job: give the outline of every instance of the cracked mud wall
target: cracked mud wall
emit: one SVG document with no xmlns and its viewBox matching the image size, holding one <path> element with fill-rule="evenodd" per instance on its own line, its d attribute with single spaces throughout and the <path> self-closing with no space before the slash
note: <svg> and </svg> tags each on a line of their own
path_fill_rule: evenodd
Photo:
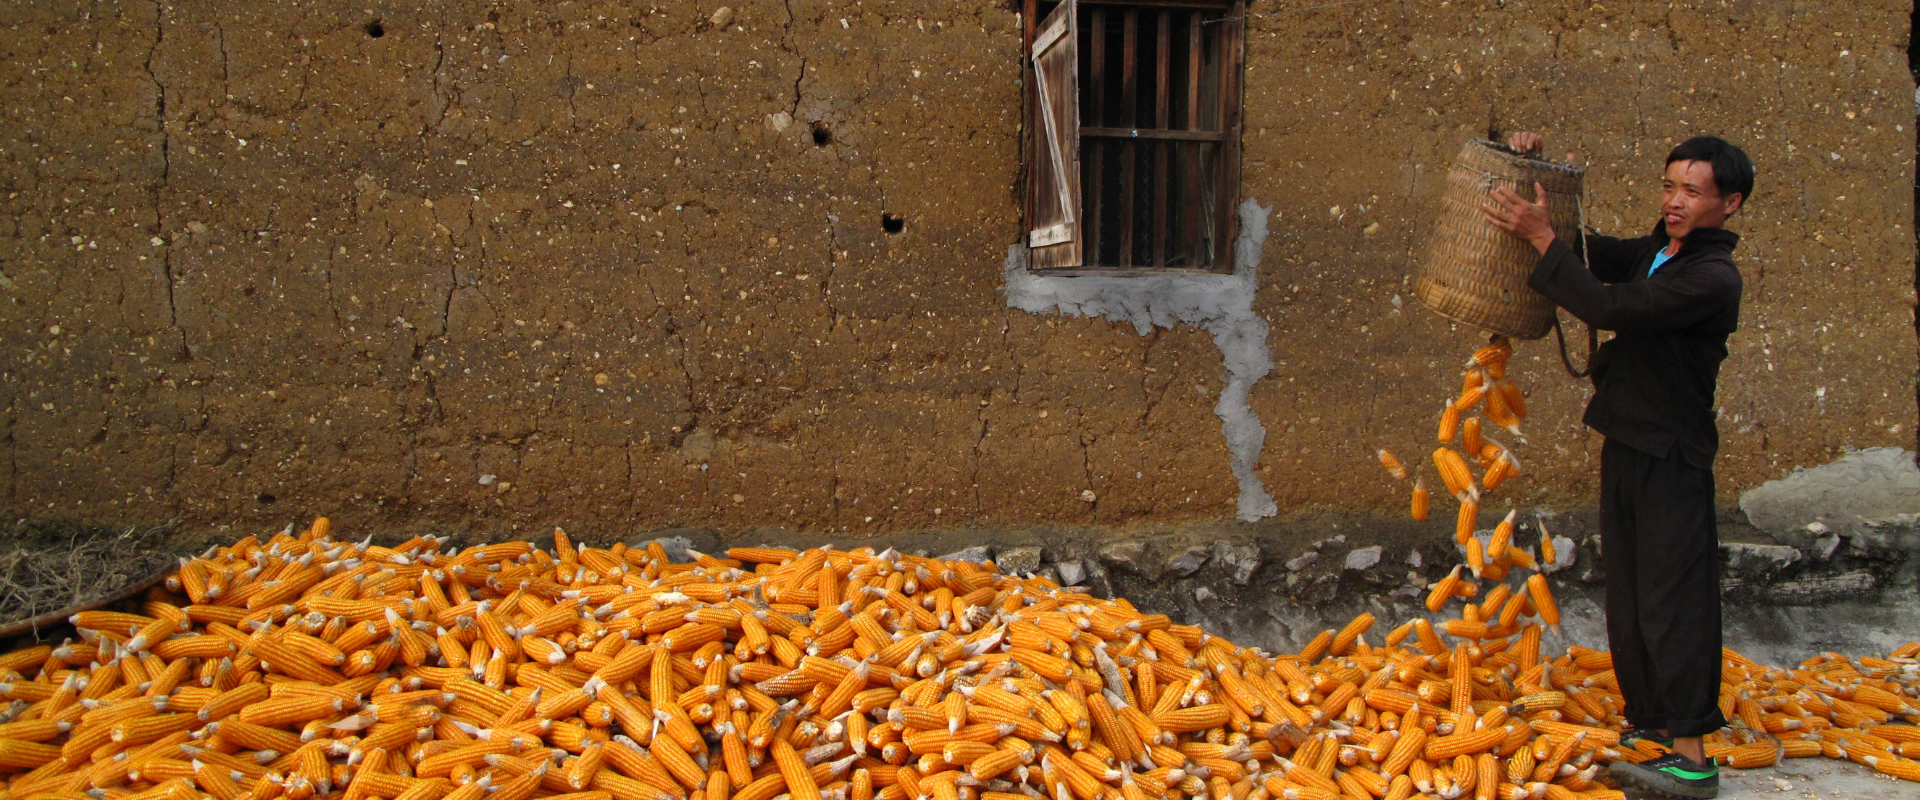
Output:
<svg viewBox="0 0 1920 800">
<path fill-rule="evenodd" d="M 1231 469 L 1238 487 L 1236 518 L 1247 523 L 1275 515 L 1278 510 L 1257 472 L 1267 431 L 1248 403 L 1252 387 L 1272 370 L 1266 322 L 1251 309 L 1259 287 L 1258 263 L 1267 236 L 1267 209 L 1250 197 L 1237 207 L 1239 233 L 1233 245 L 1233 270 L 1226 274 L 1174 274 L 1132 277 L 1040 275 L 1028 270 L 1025 246 L 1018 244 L 1009 247 L 1005 270 L 1007 305 L 1030 313 L 1093 317 L 1128 324 L 1144 337 L 1158 328 L 1196 327 L 1209 331 L 1222 358 L 1222 384 L 1214 412 L 1222 421 L 1221 431 L 1231 455 Z"/>
<path fill-rule="evenodd" d="M 1228 517 L 1239 493 L 1216 416 L 1221 358 L 1207 332 L 1029 315 L 1004 307 L 1000 261 L 1019 235 L 1019 20 L 1006 2 L 789 2 L 715 3 L 443 3 L 428 10 L 338 3 L 17 3 L 0 10 L 0 274 L 5 420 L 1 508 L 14 515 L 273 526 L 314 512 L 382 530 L 643 529 L 676 525 L 865 532 L 971 525 L 1124 524 Z M 1298 10 L 1258 1 L 1248 34 L 1244 192 L 1274 206 L 1254 312 L 1268 321 L 1275 371 L 1252 387 L 1251 405 L 1268 430 L 1258 474 L 1283 512 L 1313 505 L 1384 510 L 1400 500 L 1369 460 L 1374 445 L 1416 450 L 1471 338 L 1417 308 L 1406 283 L 1452 151 L 1489 128 L 1537 128 L 1590 163 L 1588 218 L 1608 231 L 1644 229 L 1661 154 L 1696 129 L 1724 132 L 1755 154 L 1762 187 L 1739 222 L 1749 305 L 1726 372 L 1722 486 L 1729 495 L 1848 448 L 1907 443 L 1912 429 L 1912 83 L 1903 66 L 1907 9 L 1868 3 L 1735 2 L 1700 13 L 1601 10 L 1582 3 L 1354 4 Z M 1557 375 L 1545 345 L 1527 344 L 1517 372 L 1534 390 L 1528 501 L 1581 499 L 1598 447 L 1576 424 L 1584 387 Z"/>
</svg>

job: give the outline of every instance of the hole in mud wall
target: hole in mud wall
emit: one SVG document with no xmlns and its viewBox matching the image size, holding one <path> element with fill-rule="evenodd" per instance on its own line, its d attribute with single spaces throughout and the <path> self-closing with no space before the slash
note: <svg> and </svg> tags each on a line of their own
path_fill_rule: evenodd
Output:
<svg viewBox="0 0 1920 800">
<path fill-rule="evenodd" d="M 814 123 L 811 128 L 811 134 L 813 142 L 818 146 L 825 146 L 831 143 L 833 138 L 831 130 L 823 124 L 818 123 Z"/>
<path fill-rule="evenodd" d="M 893 234 L 900 233 L 904 228 L 905 222 L 904 217 L 888 213 L 882 213 L 881 222 L 884 231 L 889 234 Z"/>
<path fill-rule="evenodd" d="M 363 29 L 368 36 L 372 38 L 381 38 L 386 34 L 382 23 L 379 19 L 375 19 L 365 24 Z"/>
<path fill-rule="evenodd" d="M 270 493 L 261 493 L 256 498 L 258 503 L 262 505 L 270 505 L 276 502 L 276 496 Z"/>
</svg>

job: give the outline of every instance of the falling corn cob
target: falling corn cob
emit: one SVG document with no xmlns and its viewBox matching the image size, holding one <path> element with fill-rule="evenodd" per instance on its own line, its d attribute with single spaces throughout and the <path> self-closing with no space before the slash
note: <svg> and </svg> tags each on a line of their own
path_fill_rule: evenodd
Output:
<svg viewBox="0 0 1920 800">
<path fill-rule="evenodd" d="M 1378 458 L 1383 467 L 1397 480 L 1403 480 L 1407 479 L 1407 473 L 1401 462 L 1386 449 L 1382 448 L 1377 451 Z"/>
<path fill-rule="evenodd" d="M 1449 403 L 1442 412 L 1437 433 L 1437 441 L 1443 445 L 1450 445 L 1456 437 L 1461 421 L 1461 410 L 1452 403 Z"/>
<path fill-rule="evenodd" d="M 1557 633 L 1560 619 L 1559 610 L 1543 573 L 1535 573 L 1527 578 L 1527 588 L 1532 597 L 1541 619 L 1545 623 Z"/>
<path fill-rule="evenodd" d="M 1463 500 L 1460 505 L 1456 520 L 1456 530 L 1455 535 L 1457 543 L 1464 545 L 1477 541 L 1474 536 L 1478 515 L 1478 503 L 1470 497 Z"/>
<path fill-rule="evenodd" d="M 1448 492 L 1457 498 L 1464 501 L 1473 490 L 1473 480 L 1464 460 L 1458 452 L 1448 447 L 1440 447 L 1433 452 L 1432 459 Z"/>
<path fill-rule="evenodd" d="M 1494 529 L 1486 546 L 1486 554 L 1505 564 L 1508 558 L 1506 554 L 1514 532 L 1514 524 L 1518 509 L 1510 511 Z"/>
</svg>

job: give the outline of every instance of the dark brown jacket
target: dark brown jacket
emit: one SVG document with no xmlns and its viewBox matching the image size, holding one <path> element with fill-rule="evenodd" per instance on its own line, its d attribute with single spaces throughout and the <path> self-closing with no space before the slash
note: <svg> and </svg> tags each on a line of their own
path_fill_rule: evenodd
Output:
<svg viewBox="0 0 1920 800">
<path fill-rule="evenodd" d="M 1687 236 L 1679 251 L 1650 278 L 1646 274 L 1655 253 L 1671 241 L 1661 223 L 1650 236 L 1630 239 L 1588 235 L 1586 262 L 1563 242 L 1555 240 L 1529 277 L 1530 286 L 1590 326 L 1617 334 L 1594 357 L 1592 379 L 1596 388 L 1582 421 L 1608 438 L 1658 458 L 1676 454 L 1695 467 L 1710 470 L 1718 443 L 1714 398 L 1720 364 L 1727 357 L 1726 339 L 1737 328 L 1742 279 L 1731 256 L 1739 235 L 1720 228 L 1695 229 Z"/>
</svg>

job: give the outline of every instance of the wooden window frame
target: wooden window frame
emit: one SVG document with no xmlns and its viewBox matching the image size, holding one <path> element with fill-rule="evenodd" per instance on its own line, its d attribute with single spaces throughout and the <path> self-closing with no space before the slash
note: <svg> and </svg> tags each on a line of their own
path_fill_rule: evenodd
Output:
<svg viewBox="0 0 1920 800">
<path fill-rule="evenodd" d="M 1061 0 L 1041 19 L 1038 0 L 1024 0 L 1023 222 L 1030 269 L 1044 274 L 1121 276 L 1178 273 L 1220 274 L 1232 272 L 1232 243 L 1237 233 L 1242 128 L 1245 0 Z M 1105 53 L 1109 24 L 1118 25 L 1120 54 Z M 1117 88 L 1103 71 L 1108 65 L 1120 68 Z M 1116 87 L 1119 113 L 1103 108 Z M 1185 67 L 1173 63 L 1177 47 L 1185 45 Z M 1139 86 L 1142 73 L 1155 86 Z"/>
</svg>

